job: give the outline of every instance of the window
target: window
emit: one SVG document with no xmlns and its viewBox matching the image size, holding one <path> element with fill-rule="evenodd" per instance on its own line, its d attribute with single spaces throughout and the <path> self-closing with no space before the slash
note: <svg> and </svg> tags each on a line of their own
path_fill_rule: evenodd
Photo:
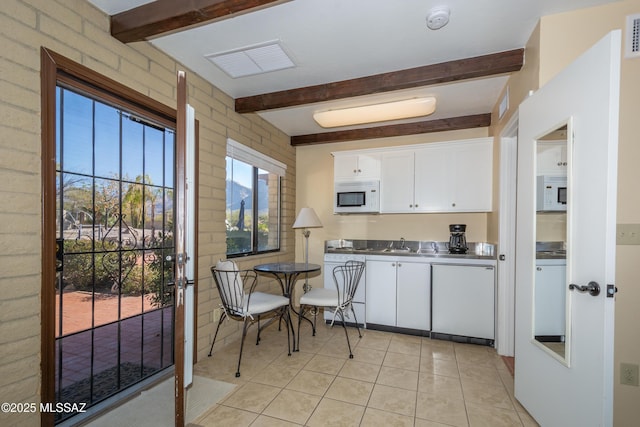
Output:
<svg viewBox="0 0 640 427">
<path fill-rule="evenodd" d="M 280 181 L 286 170 L 286 165 L 247 147 L 229 138 L 227 144 L 226 171 L 226 231 L 227 255 L 233 257 L 280 250 Z"/>
</svg>

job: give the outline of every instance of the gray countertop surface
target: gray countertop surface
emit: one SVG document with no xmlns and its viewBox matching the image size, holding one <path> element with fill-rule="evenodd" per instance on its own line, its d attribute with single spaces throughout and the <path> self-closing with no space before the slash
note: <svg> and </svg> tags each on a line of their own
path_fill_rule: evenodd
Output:
<svg viewBox="0 0 640 427">
<path fill-rule="evenodd" d="M 468 259 L 477 259 L 496 260 L 495 248 L 495 244 L 473 242 L 467 243 L 468 249 L 467 254 L 452 254 L 448 252 L 448 242 L 415 241 L 389 240 L 350 240 L 340 239 L 325 241 L 325 253 L 372 255 L 377 255 L 411 257 L 438 258 L 450 258 L 463 260 Z"/>
<path fill-rule="evenodd" d="M 351 239 L 325 240 L 325 253 L 396 256 L 409 257 L 440 258 L 446 258 L 463 260 L 468 259 L 476 259 L 497 260 L 496 244 L 482 242 L 467 242 L 468 250 L 466 254 L 452 254 L 448 252 L 448 242 L 397 240 L 373 240 Z M 536 259 L 566 259 L 566 250 L 563 242 L 537 242 L 536 249 Z"/>
</svg>

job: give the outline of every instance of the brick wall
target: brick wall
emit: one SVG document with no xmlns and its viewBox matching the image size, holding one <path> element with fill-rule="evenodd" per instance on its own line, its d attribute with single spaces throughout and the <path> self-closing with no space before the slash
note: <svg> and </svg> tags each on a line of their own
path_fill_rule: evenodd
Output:
<svg viewBox="0 0 640 427">
<path fill-rule="evenodd" d="M 0 6 L 0 219 L 0 402 L 39 402 L 40 376 L 41 207 L 40 144 L 40 47 L 44 46 L 165 104 L 176 107 L 176 70 L 185 68 L 147 42 L 125 45 L 109 36 L 109 18 L 84 0 L 1 0 Z M 287 136 L 255 115 L 240 116 L 233 111 L 233 99 L 187 69 L 189 103 L 195 107 L 200 126 L 199 177 L 199 259 L 198 354 L 201 358 L 208 350 L 214 331 L 214 311 L 218 298 L 208 267 L 225 256 L 225 168 L 226 138 L 230 137 L 287 164 L 287 171 L 282 188 L 283 215 L 282 252 L 244 261 L 248 266 L 260 262 L 294 259 L 294 236 L 290 227 L 295 218 L 295 149 L 291 147 Z M 39 414 L 0 414 L 0 425 L 39 425 Z M 238 329 L 234 324 L 221 331 L 220 345 L 236 337 Z"/>
</svg>

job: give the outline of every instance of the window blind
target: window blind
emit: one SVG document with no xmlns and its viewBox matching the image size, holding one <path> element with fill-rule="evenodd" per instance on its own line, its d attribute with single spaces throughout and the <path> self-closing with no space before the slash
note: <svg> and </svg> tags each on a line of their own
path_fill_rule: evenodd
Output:
<svg viewBox="0 0 640 427">
<path fill-rule="evenodd" d="M 279 176 L 285 176 L 286 164 L 278 161 L 266 155 L 244 145 L 228 137 L 227 142 L 227 156 L 275 174 Z"/>
</svg>

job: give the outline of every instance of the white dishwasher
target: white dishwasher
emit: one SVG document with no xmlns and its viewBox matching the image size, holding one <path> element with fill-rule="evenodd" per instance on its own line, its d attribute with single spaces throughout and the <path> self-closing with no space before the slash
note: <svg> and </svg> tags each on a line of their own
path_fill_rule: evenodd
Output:
<svg viewBox="0 0 640 427">
<path fill-rule="evenodd" d="M 432 264 L 432 336 L 437 338 L 440 333 L 452 338 L 459 337 L 485 340 L 488 344 L 492 344 L 495 336 L 495 266 L 489 265 Z"/>
<path fill-rule="evenodd" d="M 339 265 L 344 265 L 345 262 L 349 260 L 365 262 L 365 255 L 346 253 L 325 253 L 324 258 L 323 274 L 324 278 L 324 288 L 335 289 L 335 285 L 333 277 L 333 268 Z M 363 273 L 355 293 L 352 305 L 354 309 L 358 324 L 362 326 L 366 325 L 365 312 L 365 283 L 366 269 Z M 348 309 L 345 313 L 345 322 L 348 324 L 355 324 L 352 312 Z M 333 310 L 324 309 L 324 319 L 331 321 L 334 315 Z"/>
</svg>

